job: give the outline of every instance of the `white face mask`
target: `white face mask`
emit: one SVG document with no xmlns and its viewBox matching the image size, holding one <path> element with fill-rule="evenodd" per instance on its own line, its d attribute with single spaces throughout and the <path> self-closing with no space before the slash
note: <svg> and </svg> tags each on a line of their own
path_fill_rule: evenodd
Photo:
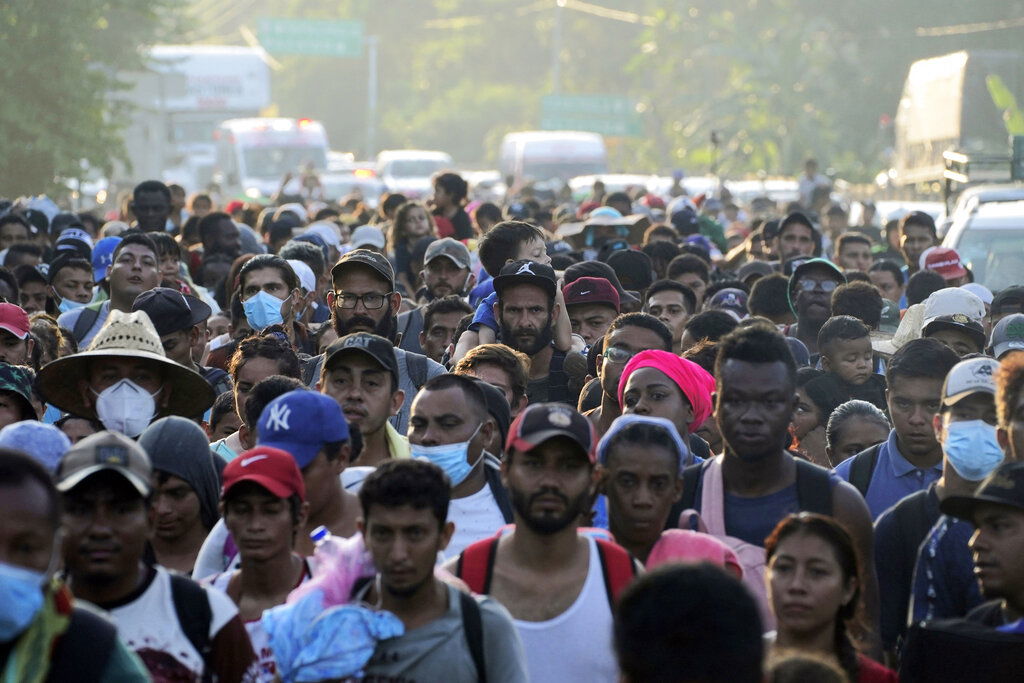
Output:
<svg viewBox="0 0 1024 683">
<path fill-rule="evenodd" d="M 154 417 L 156 411 L 155 394 L 151 394 L 141 387 L 128 379 L 122 379 L 99 393 L 93 392 L 97 396 L 96 407 L 97 417 L 108 430 L 116 431 L 133 438 L 142 433 Z"/>
</svg>

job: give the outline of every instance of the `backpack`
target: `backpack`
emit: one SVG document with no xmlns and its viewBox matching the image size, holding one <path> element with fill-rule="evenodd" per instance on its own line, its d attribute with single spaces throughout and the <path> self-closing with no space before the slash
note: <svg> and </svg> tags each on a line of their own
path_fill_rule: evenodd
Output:
<svg viewBox="0 0 1024 683">
<path fill-rule="evenodd" d="M 849 482 L 865 499 L 878 458 L 883 442 L 868 448 L 853 456 L 849 473 Z"/>
<path fill-rule="evenodd" d="M 72 611 L 68 627 L 56 641 L 53 648 L 50 667 L 46 680 L 56 683 L 66 683 L 70 681 L 98 681 L 102 679 L 111 656 L 117 645 L 117 630 L 108 620 L 86 608 L 76 606 Z"/>
<path fill-rule="evenodd" d="M 82 341 L 91 329 L 100 315 L 100 311 L 96 308 L 85 306 L 73 326 L 72 335 L 77 345 L 81 345 Z"/>
<path fill-rule="evenodd" d="M 701 503 L 695 530 L 710 534 L 720 539 L 733 550 L 743 571 L 743 580 L 758 602 L 765 631 L 775 629 L 775 619 L 768 601 L 764 579 L 765 567 L 765 550 L 762 546 L 749 543 L 726 534 L 724 505 L 725 493 L 722 472 L 722 463 L 724 456 L 720 455 L 701 464 L 689 467 L 684 471 L 682 500 L 687 511 L 681 516 L 681 522 L 691 515 L 696 503 L 698 489 L 701 494 Z M 799 458 L 794 458 L 796 466 L 796 484 L 799 510 L 832 515 L 832 494 L 828 471 Z"/>
<path fill-rule="evenodd" d="M 212 612 L 206 590 L 189 578 L 171 573 L 170 578 L 171 593 L 178 621 L 185 636 L 202 657 L 204 665 L 203 681 L 213 681 L 212 645 L 209 633 L 212 620 Z"/>
<path fill-rule="evenodd" d="M 898 680 L 908 683 L 922 682 L 931 683 L 978 681 L 993 683 L 1020 681 L 1024 667 L 1024 634 L 1006 632 L 966 619 L 943 619 L 910 626 L 902 656 Z"/>
<path fill-rule="evenodd" d="M 493 574 L 493 570 L 500 534 L 474 543 L 465 548 L 457 559 L 455 575 L 466 582 L 470 589 L 476 594 L 489 594 Z M 622 547 L 605 539 L 593 538 L 597 545 L 597 549 L 609 605 L 613 610 L 622 592 L 636 575 L 636 566 L 632 556 Z"/>
</svg>

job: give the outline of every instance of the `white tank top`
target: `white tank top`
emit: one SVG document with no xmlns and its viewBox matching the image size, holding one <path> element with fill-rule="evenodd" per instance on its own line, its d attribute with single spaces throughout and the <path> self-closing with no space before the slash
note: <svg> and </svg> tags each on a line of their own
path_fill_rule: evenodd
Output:
<svg viewBox="0 0 1024 683">
<path fill-rule="evenodd" d="M 588 538 L 590 550 L 588 573 L 580 595 L 568 609 L 553 619 L 540 622 L 515 620 L 527 660 L 529 679 L 532 683 L 569 683 L 614 682 L 618 680 L 618 670 L 613 651 L 612 638 L 613 622 L 596 543 L 593 538 Z"/>
</svg>

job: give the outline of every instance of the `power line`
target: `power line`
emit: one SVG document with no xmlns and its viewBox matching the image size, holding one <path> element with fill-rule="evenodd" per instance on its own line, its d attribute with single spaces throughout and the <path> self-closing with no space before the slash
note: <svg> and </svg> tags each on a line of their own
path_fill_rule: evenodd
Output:
<svg viewBox="0 0 1024 683">
<path fill-rule="evenodd" d="M 1007 19 L 991 22 L 964 24 L 950 26 L 932 27 L 920 27 L 916 29 L 915 34 L 920 37 L 937 37 L 978 33 L 1015 28 L 1024 27 L 1024 17 Z"/>
</svg>

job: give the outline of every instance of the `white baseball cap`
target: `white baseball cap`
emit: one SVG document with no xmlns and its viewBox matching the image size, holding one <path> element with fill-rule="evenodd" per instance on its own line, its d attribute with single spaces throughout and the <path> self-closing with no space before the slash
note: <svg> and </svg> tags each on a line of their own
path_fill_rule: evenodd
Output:
<svg viewBox="0 0 1024 683">
<path fill-rule="evenodd" d="M 364 225 L 355 229 L 351 234 L 350 243 L 352 247 L 356 249 L 367 246 L 372 246 L 382 250 L 385 247 L 386 241 L 384 234 L 379 228 L 371 225 Z"/>
<path fill-rule="evenodd" d="M 981 324 L 985 316 L 985 306 L 981 299 L 973 293 L 960 287 L 948 287 L 932 293 L 924 302 L 923 328 L 925 328 L 933 321 L 940 317 L 958 315 L 966 316 L 971 322 Z"/>
<path fill-rule="evenodd" d="M 951 406 L 970 395 L 977 393 L 985 393 L 994 396 L 996 390 L 994 376 L 999 367 L 999 363 L 991 358 L 972 358 L 958 363 L 950 370 L 945 379 L 942 392 L 942 403 L 947 406 Z"/>
</svg>

